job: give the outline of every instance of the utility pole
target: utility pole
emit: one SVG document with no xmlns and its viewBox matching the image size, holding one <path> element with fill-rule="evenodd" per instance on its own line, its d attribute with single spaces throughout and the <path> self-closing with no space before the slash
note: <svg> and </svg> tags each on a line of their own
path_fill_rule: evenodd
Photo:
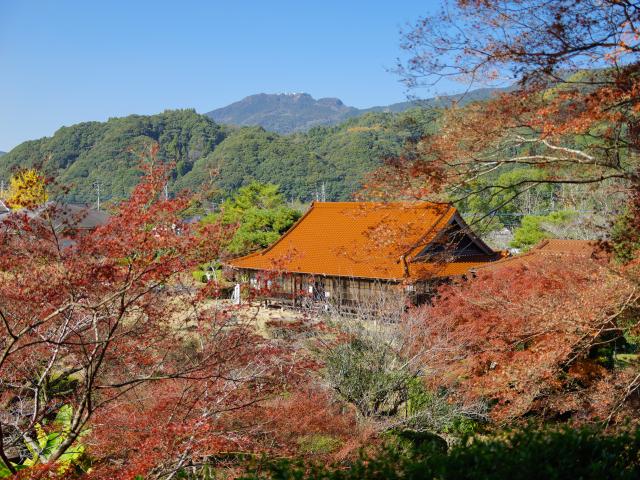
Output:
<svg viewBox="0 0 640 480">
<path fill-rule="evenodd" d="M 322 202 L 326 202 L 326 195 L 325 182 L 322 182 L 321 189 L 321 194 Z"/>
<path fill-rule="evenodd" d="M 165 183 L 164 187 L 164 191 L 165 201 L 168 201 L 169 197 L 168 188 L 168 183 Z"/>
<path fill-rule="evenodd" d="M 96 190 L 97 196 L 97 210 L 100 211 L 100 193 L 101 183 L 99 182 L 95 182 L 94 181 L 93 186 Z"/>
</svg>

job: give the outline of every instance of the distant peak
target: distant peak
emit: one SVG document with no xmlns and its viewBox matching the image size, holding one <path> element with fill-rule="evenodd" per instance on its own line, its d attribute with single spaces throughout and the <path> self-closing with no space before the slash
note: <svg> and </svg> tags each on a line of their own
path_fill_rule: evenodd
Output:
<svg viewBox="0 0 640 480">
<path fill-rule="evenodd" d="M 321 98 L 316 101 L 319 103 L 325 105 L 334 106 L 339 107 L 344 105 L 344 104 L 339 98 L 333 97 L 324 97 L 326 98 Z"/>
<path fill-rule="evenodd" d="M 316 100 L 311 94 L 304 92 L 282 92 L 278 93 L 261 93 L 249 96 L 239 101 L 229 105 L 212 111 L 207 114 L 218 123 L 245 126 L 259 125 L 266 129 L 280 133 L 288 133 L 307 130 L 316 126 L 335 124 L 359 113 L 356 108 L 347 106 L 338 98 L 323 98 Z"/>
<path fill-rule="evenodd" d="M 285 92 L 269 93 L 263 92 L 258 94 L 248 95 L 245 99 L 249 98 L 262 97 L 262 98 L 269 97 L 293 97 L 291 98 L 300 97 L 306 97 L 313 98 L 309 93 L 303 92 Z"/>
<path fill-rule="evenodd" d="M 440 108 L 449 104 L 453 101 L 469 102 L 482 100 L 490 97 L 496 89 L 473 90 L 463 95 L 456 95 L 427 99 L 419 102 L 411 100 L 390 105 L 360 109 L 346 105 L 337 97 L 324 97 L 317 100 L 308 93 L 296 91 L 287 91 L 276 93 L 261 93 L 245 97 L 244 99 L 221 108 L 208 112 L 208 116 L 219 123 L 241 126 L 261 126 L 267 130 L 284 134 L 305 131 L 317 126 L 337 124 L 353 117 L 375 112 L 383 112 L 398 113 L 414 107 L 433 108 Z"/>
</svg>

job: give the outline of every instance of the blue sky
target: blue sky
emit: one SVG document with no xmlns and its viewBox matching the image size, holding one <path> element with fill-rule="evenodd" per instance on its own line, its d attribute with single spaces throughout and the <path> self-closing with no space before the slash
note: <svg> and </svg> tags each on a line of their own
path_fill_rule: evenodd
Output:
<svg viewBox="0 0 640 480">
<path fill-rule="evenodd" d="M 237 1 L 154 0 L 53 1 L 0 0 L 0 150 L 9 150 L 22 141 L 53 134 L 60 126 L 134 113 L 150 114 L 173 108 L 193 108 L 203 113 L 256 93 L 305 91 L 317 98 L 328 96 L 340 97 L 346 104 L 361 107 L 386 104 L 404 100 L 407 94 L 395 75 L 387 71 L 401 54 L 399 32 L 407 23 L 438 8 L 439 0 L 351 1 Z"/>
</svg>

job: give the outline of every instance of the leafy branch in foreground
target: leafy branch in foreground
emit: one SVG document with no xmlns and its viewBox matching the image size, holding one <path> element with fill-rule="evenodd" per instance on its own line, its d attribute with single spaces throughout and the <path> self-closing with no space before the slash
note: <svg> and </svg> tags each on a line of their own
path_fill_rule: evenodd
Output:
<svg viewBox="0 0 640 480">
<path fill-rule="evenodd" d="M 183 463 L 218 450 L 245 445 L 252 429 L 230 419 L 281 389 L 295 369 L 296 361 L 287 354 L 285 346 L 275 345 L 254 333 L 246 321 L 207 302 L 208 296 L 215 293 L 215 284 L 195 291 L 185 279 L 194 267 L 220 255 L 220 246 L 228 240 L 231 230 L 218 223 L 195 225 L 182 221 L 181 213 L 188 205 L 188 198 L 166 199 L 162 193 L 168 171 L 153 161 L 144 165 L 145 176 L 128 200 L 120 204 L 106 224 L 88 232 L 74 227 L 81 218 L 67 220 L 63 226 L 54 220 L 59 206 L 53 203 L 35 218 L 22 211 L 11 214 L 0 225 L 0 459 L 10 473 L 16 473 L 18 464 L 30 464 L 30 474 L 53 469 L 76 451 L 81 435 L 94 464 L 92 476 L 131 478 L 138 474 L 159 476 Z M 64 434 L 49 442 L 50 429 L 61 412 L 66 412 Z"/>
</svg>

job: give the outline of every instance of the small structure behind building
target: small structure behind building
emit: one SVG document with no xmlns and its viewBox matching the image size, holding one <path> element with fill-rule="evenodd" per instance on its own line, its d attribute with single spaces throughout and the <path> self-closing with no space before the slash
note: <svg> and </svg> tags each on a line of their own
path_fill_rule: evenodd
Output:
<svg viewBox="0 0 640 480">
<path fill-rule="evenodd" d="M 7 208 L 3 202 L 0 202 L 0 223 L 10 218 L 12 214 L 19 215 L 26 215 L 29 221 L 43 222 L 48 225 L 60 236 L 62 245 L 64 246 L 72 244 L 76 236 L 85 232 L 89 232 L 108 222 L 110 217 L 108 213 L 99 210 L 93 209 L 85 205 L 63 203 L 51 201 L 34 208 L 25 208 L 13 211 Z"/>
<path fill-rule="evenodd" d="M 588 258 L 596 260 L 607 255 L 603 242 L 595 240 L 550 239 L 546 239 L 541 241 L 526 252 L 521 254 L 504 258 L 490 264 L 479 265 L 470 270 L 474 274 L 490 271 L 494 271 L 506 267 L 525 266 L 531 262 L 541 258 L 546 262 L 560 262 L 564 263 L 576 257 Z"/>
</svg>

